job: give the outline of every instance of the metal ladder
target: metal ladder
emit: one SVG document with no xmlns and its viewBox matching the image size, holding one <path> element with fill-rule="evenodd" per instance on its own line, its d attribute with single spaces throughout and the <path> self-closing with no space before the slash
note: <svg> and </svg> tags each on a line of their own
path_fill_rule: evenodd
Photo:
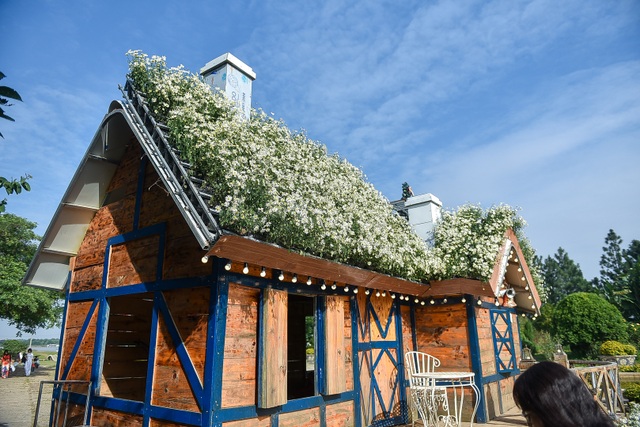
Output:
<svg viewBox="0 0 640 427">
<path fill-rule="evenodd" d="M 67 421 L 69 409 L 69 405 L 71 396 L 71 386 L 78 384 L 87 384 L 87 389 L 83 422 L 82 427 L 87 426 L 87 422 L 92 381 L 74 380 L 65 380 L 63 381 L 41 381 L 38 396 L 35 412 L 33 427 L 38 427 L 38 421 L 43 392 L 43 388 L 45 384 L 53 384 L 51 400 L 52 404 L 51 413 L 51 417 L 53 417 L 53 425 L 49 419 L 49 427 L 67 427 Z M 66 396 L 64 403 L 65 408 L 61 425 L 60 423 L 60 414 L 64 396 Z"/>
<path fill-rule="evenodd" d="M 217 212 L 205 202 L 210 200 L 211 196 L 203 186 L 203 180 L 190 175 L 187 171 L 192 166 L 178 158 L 179 152 L 169 144 L 166 134 L 169 130 L 167 126 L 156 121 L 143 98 L 128 78 L 125 87 L 119 87 L 125 99 L 124 106 L 131 117 L 144 150 L 155 167 L 169 192 L 194 233 L 202 248 L 206 250 L 221 236 L 222 232 L 217 221 Z"/>
</svg>

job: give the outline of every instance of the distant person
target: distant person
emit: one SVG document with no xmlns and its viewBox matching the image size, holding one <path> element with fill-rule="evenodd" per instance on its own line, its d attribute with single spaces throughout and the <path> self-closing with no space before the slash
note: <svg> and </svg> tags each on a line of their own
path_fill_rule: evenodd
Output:
<svg viewBox="0 0 640 427">
<path fill-rule="evenodd" d="M 24 366 L 25 372 L 25 376 L 30 376 L 33 364 L 34 356 L 31 348 L 29 348 L 26 353 Z"/>
<path fill-rule="evenodd" d="M 12 358 L 8 350 L 5 350 L 3 355 L 2 358 L 2 367 L 1 374 L 2 378 L 7 378 L 9 377 L 10 369 L 11 371 Z"/>
<path fill-rule="evenodd" d="M 554 362 L 546 361 L 535 364 L 522 373 L 514 383 L 513 395 L 515 402 L 523 412 L 529 426 L 536 427 L 614 427 L 612 420 L 600 407 L 587 387 L 575 373 L 563 366 Z"/>
</svg>

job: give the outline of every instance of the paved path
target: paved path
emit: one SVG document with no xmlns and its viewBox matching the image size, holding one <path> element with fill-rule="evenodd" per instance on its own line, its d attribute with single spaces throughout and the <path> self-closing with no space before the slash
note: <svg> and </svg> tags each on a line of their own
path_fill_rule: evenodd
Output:
<svg viewBox="0 0 640 427">
<path fill-rule="evenodd" d="M 41 380 L 52 380 L 55 372 L 55 368 L 47 368 L 41 367 L 32 371 L 31 376 L 27 377 L 25 375 L 23 365 L 19 364 L 9 378 L 5 379 L 0 378 L 0 421 L 0 427 L 32 427 L 34 421 L 35 409 Z M 47 426 L 48 412 L 43 419 L 38 425 Z"/>
<path fill-rule="evenodd" d="M 55 369 L 41 367 L 33 371 L 30 377 L 26 377 L 22 365 L 18 365 L 15 372 L 7 379 L 0 379 L 0 423 L 0 427 L 33 427 L 35 409 L 40 385 L 40 381 L 48 381 L 53 380 Z M 526 426 L 526 422 L 517 408 L 508 413 L 485 424 L 473 424 L 477 426 L 507 427 Z M 45 386 L 45 392 L 49 390 L 49 396 L 43 396 L 41 415 L 38 426 L 48 426 L 48 400 L 51 395 L 51 389 Z"/>
</svg>

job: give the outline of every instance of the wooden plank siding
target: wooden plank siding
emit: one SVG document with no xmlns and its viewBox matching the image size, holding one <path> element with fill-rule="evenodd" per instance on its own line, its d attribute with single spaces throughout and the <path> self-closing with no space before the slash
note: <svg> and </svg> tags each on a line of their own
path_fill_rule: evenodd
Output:
<svg viewBox="0 0 640 427">
<path fill-rule="evenodd" d="M 344 334 L 345 324 L 344 307 L 345 297 L 335 296 L 326 296 L 325 324 L 326 366 L 326 379 L 325 392 L 330 395 L 340 393 L 346 391 L 346 354 Z"/>
<path fill-rule="evenodd" d="M 418 350 L 430 354 L 439 359 L 441 363 L 440 370 L 457 371 L 472 371 L 472 366 L 470 358 L 470 353 L 468 329 L 468 322 L 465 304 L 450 304 L 446 305 L 431 305 L 415 307 L 417 344 Z"/>
<path fill-rule="evenodd" d="M 258 307 L 260 296 L 260 290 L 231 283 L 229 287 L 227 313 L 227 324 L 225 341 L 222 386 L 222 408 L 255 405 L 257 400 L 256 390 L 257 384 L 257 369 Z"/>
<path fill-rule="evenodd" d="M 273 289 L 264 289 L 263 294 L 261 313 L 262 313 L 261 324 L 260 345 L 262 352 L 259 362 L 262 377 L 259 384 L 258 407 L 263 408 L 269 408 L 287 403 L 287 307 L 288 301 L 286 292 Z"/>
</svg>

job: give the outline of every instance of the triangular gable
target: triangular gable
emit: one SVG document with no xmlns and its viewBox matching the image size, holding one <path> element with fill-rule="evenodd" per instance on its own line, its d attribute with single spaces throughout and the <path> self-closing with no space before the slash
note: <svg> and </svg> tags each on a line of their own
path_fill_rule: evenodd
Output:
<svg viewBox="0 0 640 427">
<path fill-rule="evenodd" d="M 135 92 L 129 91 L 127 104 L 117 101 L 112 102 L 57 209 L 23 280 L 25 285 L 61 290 L 65 288 L 68 278 L 70 259 L 76 255 L 91 221 L 99 209 L 121 197 L 117 194 L 107 194 L 106 190 L 124 154 L 126 145 L 134 138 L 138 141 L 188 224 L 203 250 L 207 250 L 222 233 L 210 209 L 202 199 L 177 157 L 172 151 L 165 139 L 161 125 L 157 124 Z"/>
<path fill-rule="evenodd" d="M 494 294 L 501 304 L 508 306 L 516 306 L 525 311 L 539 313 L 541 302 L 539 295 L 517 238 L 513 230 L 509 229 L 505 234 L 504 238 L 504 242 L 499 251 L 496 264 L 491 278 L 489 284 Z"/>
</svg>

